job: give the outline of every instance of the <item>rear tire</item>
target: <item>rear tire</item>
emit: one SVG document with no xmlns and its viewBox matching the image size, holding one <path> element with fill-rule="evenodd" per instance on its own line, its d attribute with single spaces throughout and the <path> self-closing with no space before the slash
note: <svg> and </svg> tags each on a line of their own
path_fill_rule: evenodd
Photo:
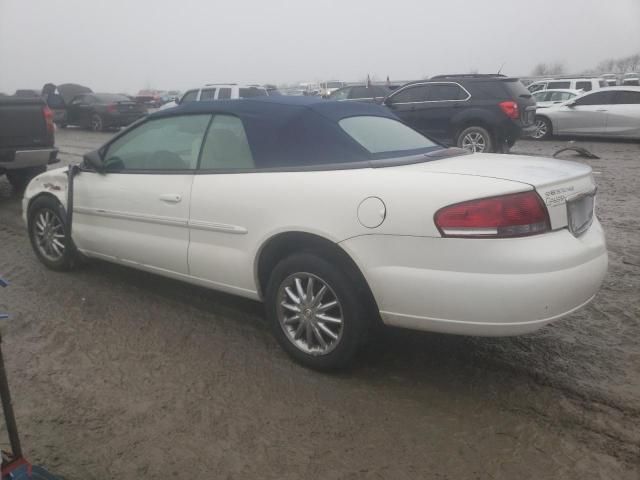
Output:
<svg viewBox="0 0 640 480">
<path fill-rule="evenodd" d="M 68 237 L 68 229 L 66 221 L 66 212 L 60 203 L 48 194 L 35 199 L 29 207 L 28 216 L 28 232 L 32 247 L 36 255 L 43 264 L 50 269 L 58 271 L 69 271 L 77 264 L 77 252 L 73 244 Z"/>
<path fill-rule="evenodd" d="M 358 291 L 352 279 L 343 268 L 313 253 L 296 253 L 280 261 L 272 271 L 266 290 L 265 301 L 266 312 L 273 334 L 283 349 L 297 362 L 312 369 L 327 370 L 343 368 L 349 365 L 355 356 L 368 331 L 367 302 Z M 308 286 L 312 278 L 312 287 Z"/>
<path fill-rule="evenodd" d="M 547 139 L 552 136 L 552 125 L 550 120 L 544 117 L 538 116 L 535 120 L 535 124 L 536 128 L 533 134 L 532 133 L 532 138 L 538 140 Z"/>
<path fill-rule="evenodd" d="M 33 167 L 16 170 L 11 170 L 6 172 L 7 179 L 12 186 L 16 192 L 22 192 L 33 178 L 47 170 L 47 166 L 43 166 L 39 167 Z"/>
<path fill-rule="evenodd" d="M 460 132 L 457 138 L 456 143 L 458 147 L 476 153 L 489 153 L 494 151 L 493 141 L 491 135 L 485 128 L 477 126 L 472 126 L 466 128 Z"/>
</svg>

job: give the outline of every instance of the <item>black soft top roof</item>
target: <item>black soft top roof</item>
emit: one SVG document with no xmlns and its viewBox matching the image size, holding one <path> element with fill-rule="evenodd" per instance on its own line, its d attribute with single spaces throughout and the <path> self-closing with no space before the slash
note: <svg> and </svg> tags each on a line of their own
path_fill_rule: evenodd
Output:
<svg viewBox="0 0 640 480">
<path fill-rule="evenodd" d="M 266 166 L 275 167 L 361 162 L 377 158 L 348 136 L 338 123 L 341 119 L 356 116 L 376 116 L 399 120 L 387 108 L 372 104 L 357 102 L 339 102 L 310 97 L 278 96 L 233 100 L 192 102 L 173 108 L 159 111 L 150 115 L 149 120 L 185 114 L 227 114 L 237 116 L 242 120 L 256 163 Z"/>
</svg>

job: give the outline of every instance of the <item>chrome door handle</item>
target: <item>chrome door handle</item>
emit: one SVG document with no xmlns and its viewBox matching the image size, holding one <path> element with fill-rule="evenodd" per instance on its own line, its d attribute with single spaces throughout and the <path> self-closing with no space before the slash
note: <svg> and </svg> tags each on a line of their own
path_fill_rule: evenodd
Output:
<svg viewBox="0 0 640 480">
<path fill-rule="evenodd" d="M 179 203 L 182 199 L 181 195 L 177 194 L 173 194 L 169 193 L 170 194 L 163 194 L 159 196 L 160 200 L 161 200 L 168 203 Z"/>
</svg>

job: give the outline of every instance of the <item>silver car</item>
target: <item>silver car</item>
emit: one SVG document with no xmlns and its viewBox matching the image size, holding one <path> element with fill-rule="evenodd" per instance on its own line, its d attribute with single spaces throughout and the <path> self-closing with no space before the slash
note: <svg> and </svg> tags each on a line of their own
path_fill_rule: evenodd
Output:
<svg viewBox="0 0 640 480">
<path fill-rule="evenodd" d="M 604 88 L 584 94 L 562 104 L 548 107 L 537 111 L 536 116 L 536 129 L 532 136 L 538 139 L 548 138 L 553 135 L 560 135 L 606 137 L 640 139 L 640 87 L 628 86 Z"/>
</svg>

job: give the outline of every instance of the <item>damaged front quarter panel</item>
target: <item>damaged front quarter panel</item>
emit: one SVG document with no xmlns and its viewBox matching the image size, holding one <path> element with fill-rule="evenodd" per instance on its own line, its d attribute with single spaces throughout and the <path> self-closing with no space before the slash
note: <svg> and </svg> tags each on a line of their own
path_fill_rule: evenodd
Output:
<svg viewBox="0 0 640 480">
<path fill-rule="evenodd" d="M 23 213 L 22 211 L 23 220 L 27 223 L 27 212 L 30 201 L 38 195 L 45 193 L 50 194 L 56 197 L 66 210 L 67 203 L 68 167 L 62 167 L 45 172 L 33 179 L 26 188 L 23 200 Z"/>
</svg>

